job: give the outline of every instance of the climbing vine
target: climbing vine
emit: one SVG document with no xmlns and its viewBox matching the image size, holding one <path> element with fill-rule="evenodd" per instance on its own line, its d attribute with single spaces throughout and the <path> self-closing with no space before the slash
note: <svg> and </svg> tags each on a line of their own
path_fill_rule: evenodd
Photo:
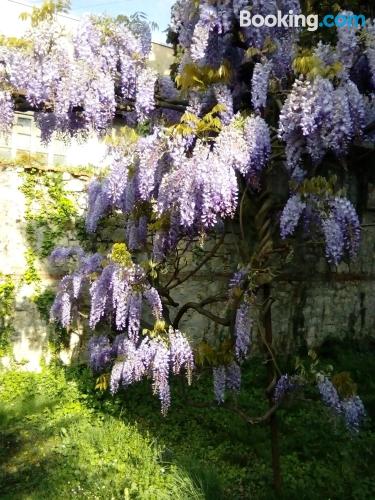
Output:
<svg viewBox="0 0 375 500">
<path fill-rule="evenodd" d="M 12 320 L 14 312 L 15 288 L 16 288 L 11 276 L 0 273 L 0 357 L 1 357 L 7 354 L 9 350 L 10 341 L 10 337 L 13 331 Z"/>
<path fill-rule="evenodd" d="M 46 258 L 66 231 L 73 230 L 75 221 L 78 217 L 77 209 L 74 203 L 64 192 L 63 187 L 62 174 L 53 172 L 43 173 L 35 169 L 24 171 L 24 183 L 22 188 L 26 201 L 26 233 L 28 242 L 30 247 L 36 254 L 39 258 Z"/>
<path fill-rule="evenodd" d="M 32 285 L 34 291 L 31 300 L 36 306 L 42 319 L 49 323 L 49 311 L 55 296 L 54 287 L 44 287 L 38 263 L 46 259 L 54 248 L 68 235 L 85 247 L 89 238 L 86 233 L 84 220 L 79 211 L 74 193 L 67 193 L 64 189 L 65 176 L 69 173 L 72 177 L 78 177 L 83 179 L 92 177 L 95 171 L 93 167 L 46 166 L 38 155 L 21 154 L 14 160 L 0 159 L 0 168 L 22 168 L 22 184 L 20 188 L 25 198 L 25 234 L 26 246 L 25 255 L 26 269 L 21 278 L 20 284 Z M 0 357 L 8 353 L 10 345 L 10 337 L 13 330 L 12 324 L 14 315 L 14 303 L 16 287 L 10 276 L 0 274 Z M 66 329 L 51 324 L 49 339 L 54 349 L 66 344 L 68 337 Z"/>
</svg>

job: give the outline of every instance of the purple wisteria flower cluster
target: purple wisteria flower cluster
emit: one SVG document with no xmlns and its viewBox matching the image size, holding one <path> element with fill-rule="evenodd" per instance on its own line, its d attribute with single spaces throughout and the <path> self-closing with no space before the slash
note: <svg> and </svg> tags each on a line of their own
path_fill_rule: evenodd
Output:
<svg viewBox="0 0 375 500">
<path fill-rule="evenodd" d="M 251 345 L 252 335 L 252 321 L 250 315 L 250 304 L 246 297 L 245 298 L 237 310 L 236 314 L 235 323 L 235 354 L 238 361 L 241 362 L 246 359 Z"/>
<path fill-rule="evenodd" d="M 300 194 L 295 194 L 290 197 L 281 214 L 280 222 L 281 236 L 285 238 L 293 234 L 301 220 L 304 220 L 305 226 L 310 224 L 313 220 L 316 222 L 325 239 L 325 251 L 328 262 L 336 265 L 346 256 L 353 258 L 358 254 L 361 233 L 360 222 L 356 211 L 351 202 L 344 198 L 334 197 L 327 198 L 323 203 L 314 196 L 305 196 L 303 202 Z"/>
<path fill-rule="evenodd" d="M 270 156 L 271 147 L 270 132 L 264 119 L 258 116 L 250 116 L 243 120 L 238 116 L 234 116 L 222 129 L 215 141 L 195 140 L 193 145 L 188 138 L 170 135 L 166 129 L 156 127 L 149 136 L 140 138 L 134 147 L 126 151 L 120 146 L 111 148 L 110 155 L 112 166 L 108 178 L 101 181 L 94 180 L 89 187 L 89 200 L 86 221 L 87 230 L 91 233 L 96 231 L 99 220 L 112 210 L 120 210 L 128 216 L 125 238 L 128 247 L 131 251 L 140 249 L 147 243 L 147 215 L 138 209 L 144 203 L 153 204 L 158 217 L 167 216 L 170 222 L 169 227 L 159 231 L 153 239 L 155 261 L 162 261 L 168 252 L 174 249 L 179 239 L 186 234 L 196 234 L 201 231 L 214 228 L 222 219 L 234 217 L 238 201 L 238 173 L 244 176 L 250 186 L 259 187 L 261 174 L 266 167 Z M 220 88 L 218 94 L 222 95 L 225 89 Z"/>
<path fill-rule="evenodd" d="M 124 388 L 139 381 L 144 377 L 152 379 L 153 391 L 160 398 L 162 414 L 166 414 L 170 405 L 170 374 L 180 374 L 184 368 L 188 381 L 190 385 L 194 368 L 194 359 L 192 350 L 188 341 L 181 332 L 170 327 L 166 337 L 145 337 L 140 341 L 136 341 L 123 334 L 116 336 L 112 344 L 107 336 L 95 336 L 91 338 L 88 346 L 89 360 L 90 367 L 96 374 L 110 369 L 110 389 L 113 395 L 122 387 Z"/>
<path fill-rule="evenodd" d="M 97 272 L 101 267 L 103 257 L 99 254 L 85 254 L 80 247 L 74 247 L 70 248 L 64 247 L 58 247 L 52 253 L 50 259 L 51 263 L 55 265 L 65 262 L 71 257 L 77 258 L 77 269 L 69 275 L 67 275 L 60 281 L 58 290 L 50 312 L 50 317 L 52 321 L 59 322 L 63 327 L 67 328 L 71 325 L 73 308 L 83 289 L 83 284 L 89 281 L 91 275 Z"/>
<path fill-rule="evenodd" d="M 107 259 L 70 249 L 58 249 L 51 258 L 58 263 L 70 258 L 78 263 L 77 270 L 63 278 L 50 316 L 67 328 L 70 324 L 80 295 L 87 289 L 91 300 L 89 323 L 92 330 L 105 319 L 118 336 L 93 337 L 89 346 L 90 364 L 95 372 L 111 371 L 111 392 L 149 376 L 165 413 L 170 403 L 169 376 L 186 368 L 189 380 L 193 366 L 192 350 L 186 338 L 176 330 L 163 331 L 163 313 L 169 318 L 168 307 L 175 302 L 162 283 L 168 257 L 187 241 L 187 247 L 225 229 L 224 221 L 238 215 L 239 193 L 244 194 L 244 207 L 251 196 L 257 196 L 268 183 L 267 171 L 277 172 L 285 153 L 291 193 L 280 219 L 282 239 L 294 235 L 303 222 L 304 229 L 316 227 L 325 241 L 326 258 L 335 265 L 345 257 L 354 257 L 359 249 L 360 226 L 354 207 L 348 200 L 331 195 L 305 194 L 299 183 L 308 179 L 327 153 L 342 159 L 354 141 L 361 138 L 369 119 L 374 96 L 364 96 L 352 77 L 351 70 L 360 44 L 366 43 L 369 66 L 375 71 L 373 27 L 365 28 L 363 37 L 347 29 L 339 33 L 337 46 L 319 44 L 312 53 L 321 64 L 318 72 L 295 76 L 293 63 L 299 31 L 280 28 L 239 27 L 240 9 L 251 7 L 251 15 L 300 12 L 299 0 L 178 0 L 173 7 L 171 28 L 182 50 L 176 83 L 182 91 L 177 90 L 170 79 L 157 78 L 145 64 L 150 48 L 150 32 L 137 21 L 134 25 L 94 18 L 84 19 L 72 39 L 72 50 L 67 50 L 64 36 L 56 22 L 48 29 L 43 23 L 33 32 L 29 53 L 7 48 L 0 58 L 4 66 L 0 84 L 9 85 L 0 97 L 3 123 L 10 123 L 9 88 L 24 89 L 28 102 L 43 111 L 36 117 L 46 141 L 56 130 L 74 135 L 79 130 L 105 132 L 116 111 L 126 116 L 127 124 L 131 126 L 149 118 L 147 135 L 143 135 L 145 127 L 139 127 L 129 140 L 116 136 L 109 148 L 110 172 L 106 178 L 94 180 L 89 187 L 86 226 L 89 233 L 97 232 L 100 221 L 109 213 L 122 217 L 126 259 Z M 238 391 L 241 383 L 241 366 L 248 357 L 252 342 L 251 297 L 247 278 L 252 271 L 245 266 L 230 283 L 229 297 L 233 301 L 243 294 L 235 316 L 232 362 L 213 367 L 215 398 L 220 403 L 224 402 L 226 390 Z M 180 113 L 186 103 L 186 111 L 177 127 L 165 127 L 165 121 L 159 122 L 154 96 L 155 90 L 162 99 L 184 98 L 185 103 L 168 103 Z M 270 88 L 286 96 L 278 121 L 268 119 L 277 108 L 266 106 L 271 102 Z M 284 374 L 277 383 L 274 399 L 279 400 L 292 390 L 293 380 Z M 142 313 L 147 302 L 155 321 L 154 330 L 141 334 Z M 357 399 L 340 406 L 351 420 L 360 407 Z M 329 76 L 329 66 L 336 67 L 335 77 Z M 290 92 L 287 86 L 297 77 Z M 157 286 L 164 298 L 164 310 Z"/>
<path fill-rule="evenodd" d="M 357 137 L 361 137 L 365 124 L 365 98 L 359 91 L 355 83 L 348 78 L 346 74 L 342 77 L 339 85 L 335 88 L 329 79 L 318 76 L 312 81 L 308 79 L 296 80 L 291 91 L 286 100 L 280 114 L 279 127 L 279 136 L 286 144 L 287 169 L 292 173 L 302 163 L 302 155 L 306 152 L 315 164 L 320 163 L 326 152 L 331 151 L 338 157 L 344 157 L 348 150 L 349 144 Z"/>
<path fill-rule="evenodd" d="M 61 25 L 55 20 L 45 20 L 40 22 L 24 35 L 26 49 L 10 46 L 2 47 L 0 60 L 3 64 L 2 82 L 15 91 L 24 94 L 29 105 L 48 111 L 37 116 L 37 121 L 42 130 L 42 138 L 46 143 L 51 139 L 53 132 L 57 131 L 66 135 L 73 135 L 81 131 L 95 131 L 101 134 L 106 132 L 115 115 L 117 103 L 116 90 L 121 87 L 120 99 L 128 99 L 135 100 L 135 107 L 139 120 L 144 120 L 154 108 L 154 93 L 156 74 L 145 65 L 151 49 L 151 37 L 148 25 L 138 20 L 127 24 L 105 18 L 86 17 L 80 22 L 72 35 L 68 35 Z M 11 104 L 5 94 L 1 91 L 0 104 L 3 125 L 11 123 L 13 114 Z"/>
<path fill-rule="evenodd" d="M 298 386 L 295 380 L 287 374 L 284 374 L 279 377 L 274 390 L 273 399 L 275 403 L 281 403 L 284 398 L 289 394 L 295 390 Z"/>
<path fill-rule="evenodd" d="M 0 88 L 0 134 L 4 135 L 8 135 L 10 132 L 13 124 L 14 114 L 14 106 L 12 97 L 10 93 L 6 91 L 2 91 Z"/>
<path fill-rule="evenodd" d="M 270 75 L 272 67 L 272 61 L 268 61 L 264 63 L 256 63 L 253 71 L 251 92 L 252 100 L 252 104 L 255 110 L 259 110 L 265 107 L 267 98 L 269 82 Z"/>
<path fill-rule="evenodd" d="M 252 337 L 252 320 L 250 316 L 250 304 L 247 297 L 245 297 L 238 308 L 236 314 L 234 332 L 234 352 L 235 360 L 227 365 L 221 365 L 213 367 L 213 375 L 214 393 L 216 401 L 220 404 L 224 402 L 226 390 L 239 392 L 241 385 L 241 365 L 247 358 L 251 347 Z M 244 277 L 244 273 L 240 271 L 232 278 L 230 285 L 232 288 L 241 284 Z"/>
<path fill-rule="evenodd" d="M 372 81 L 375 88 L 375 20 L 373 23 L 368 25 L 367 35 L 366 40 L 366 54 L 369 65 L 371 71 Z"/>
<path fill-rule="evenodd" d="M 116 330 L 120 332 L 126 331 L 129 339 L 134 342 L 138 341 L 141 322 L 143 300 L 148 304 L 155 320 L 162 320 L 162 304 L 158 291 L 148 283 L 145 273 L 141 267 L 129 261 L 126 265 L 115 262 L 114 261 L 102 268 L 103 258 L 100 254 L 86 255 L 79 247 L 69 248 L 62 247 L 55 250 L 51 256 L 51 262 L 59 263 L 73 256 L 78 258 L 77 269 L 62 279 L 51 310 L 51 320 L 58 322 L 64 327 L 68 328 L 73 319 L 72 315 L 73 309 L 83 290 L 83 285 L 87 284 L 91 300 L 89 320 L 90 329 L 94 329 L 103 318 L 112 318 Z M 96 279 L 92 277 L 98 275 Z"/>
<path fill-rule="evenodd" d="M 240 288 L 243 286 L 248 275 L 249 271 L 247 268 L 241 268 L 233 274 L 229 281 L 228 288 L 228 294 L 229 298 L 232 298 L 233 292 L 235 289 Z"/>
<path fill-rule="evenodd" d="M 202 66 L 207 65 L 218 68 L 224 57 L 229 43 L 234 39 L 235 33 L 239 32 L 245 48 L 261 49 L 269 38 L 277 40 L 277 49 L 273 54 L 274 60 L 278 62 L 275 72 L 281 77 L 290 72 L 293 52 L 292 48 L 299 35 L 298 30 L 288 30 L 282 27 L 276 29 L 265 26 L 259 27 L 252 26 L 244 28 L 239 27 L 240 15 L 241 10 L 251 7 L 252 15 L 277 15 L 278 9 L 286 13 L 292 8 L 295 13 L 300 13 L 299 1 L 268 1 L 252 0 L 251 5 L 245 0 L 221 0 L 213 2 L 209 0 L 202 1 L 198 4 L 192 0 L 179 0 L 172 6 L 172 16 L 170 28 L 178 37 L 180 43 L 184 50 L 184 56 L 180 70 L 191 63 L 195 63 Z M 237 69 L 246 58 L 245 51 L 237 50 L 236 56 L 237 62 Z"/>
<path fill-rule="evenodd" d="M 237 362 L 234 361 L 230 364 L 225 366 L 221 365 L 213 368 L 213 373 L 214 395 L 216 400 L 218 404 L 224 403 L 226 390 L 234 392 L 239 392 L 241 385 L 241 368 Z"/>
<path fill-rule="evenodd" d="M 358 395 L 353 395 L 344 399 L 341 399 L 335 387 L 327 377 L 321 375 L 318 378 L 318 389 L 324 403 L 334 411 L 338 415 L 342 416 L 344 419 L 347 427 L 350 431 L 357 432 L 362 424 L 366 416 L 366 412 L 362 401 Z"/>
</svg>

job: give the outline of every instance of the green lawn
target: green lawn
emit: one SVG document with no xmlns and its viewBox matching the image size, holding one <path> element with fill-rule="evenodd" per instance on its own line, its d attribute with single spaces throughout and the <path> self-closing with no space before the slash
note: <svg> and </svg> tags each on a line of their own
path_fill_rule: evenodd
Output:
<svg viewBox="0 0 375 500">
<path fill-rule="evenodd" d="M 171 411 L 165 418 L 160 415 L 158 401 L 152 396 L 150 386 L 146 383 L 130 389 L 116 398 L 95 391 L 91 374 L 83 367 L 72 369 L 49 367 L 40 374 L 10 372 L 0 375 L 0 499 L 60 499 L 79 498 L 102 499 L 272 499 L 269 439 L 267 426 L 250 427 L 223 409 L 197 409 L 186 404 L 186 397 L 197 402 L 210 399 L 211 389 L 209 378 L 201 375 L 192 388 L 184 389 L 177 380 L 173 385 L 173 399 Z M 280 411 L 282 462 L 284 481 L 284 499 L 375 499 L 375 432 L 371 420 L 358 436 L 351 436 L 340 423 L 319 402 L 316 394 L 312 391 L 304 395 L 304 400 Z M 375 415 L 375 354 L 373 348 L 359 349 L 351 346 L 321 353 L 322 358 L 333 363 L 338 370 L 350 370 L 371 417 Z M 264 377 L 262 365 L 253 360 L 245 370 L 243 390 L 240 397 L 241 404 L 252 414 L 261 412 L 265 404 L 259 385 Z"/>
</svg>

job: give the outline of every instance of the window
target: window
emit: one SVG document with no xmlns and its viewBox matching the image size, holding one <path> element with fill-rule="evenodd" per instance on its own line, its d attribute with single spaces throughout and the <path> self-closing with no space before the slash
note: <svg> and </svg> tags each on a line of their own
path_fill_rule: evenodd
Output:
<svg viewBox="0 0 375 500">
<path fill-rule="evenodd" d="M 63 155 L 56 155 L 56 153 L 53 157 L 53 163 L 55 166 L 58 165 L 65 165 L 65 156 Z"/>
<path fill-rule="evenodd" d="M 18 116 L 16 121 L 17 133 L 21 135 L 26 135 L 30 136 L 31 135 L 31 131 L 32 119 L 27 117 L 19 116 Z"/>
<path fill-rule="evenodd" d="M 0 158 L 3 159 L 11 159 L 11 149 L 6 147 L 0 147 Z"/>
</svg>

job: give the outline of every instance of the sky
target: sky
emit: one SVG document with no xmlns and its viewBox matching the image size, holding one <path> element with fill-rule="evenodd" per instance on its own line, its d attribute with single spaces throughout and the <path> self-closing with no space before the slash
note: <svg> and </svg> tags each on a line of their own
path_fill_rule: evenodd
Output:
<svg viewBox="0 0 375 500">
<path fill-rule="evenodd" d="M 153 41 L 160 43 L 165 43 L 166 39 L 166 34 L 162 32 L 167 28 L 170 17 L 170 10 L 175 0 L 86 0 L 71 0 L 71 16 L 78 17 L 88 13 L 101 14 L 105 13 L 114 16 L 121 14 L 129 15 L 138 12 L 142 12 L 146 14 L 149 21 L 153 21 L 157 23 L 159 28 L 152 33 Z M 40 0 L 19 0 L 26 4 L 39 6 L 43 1 Z"/>
</svg>

